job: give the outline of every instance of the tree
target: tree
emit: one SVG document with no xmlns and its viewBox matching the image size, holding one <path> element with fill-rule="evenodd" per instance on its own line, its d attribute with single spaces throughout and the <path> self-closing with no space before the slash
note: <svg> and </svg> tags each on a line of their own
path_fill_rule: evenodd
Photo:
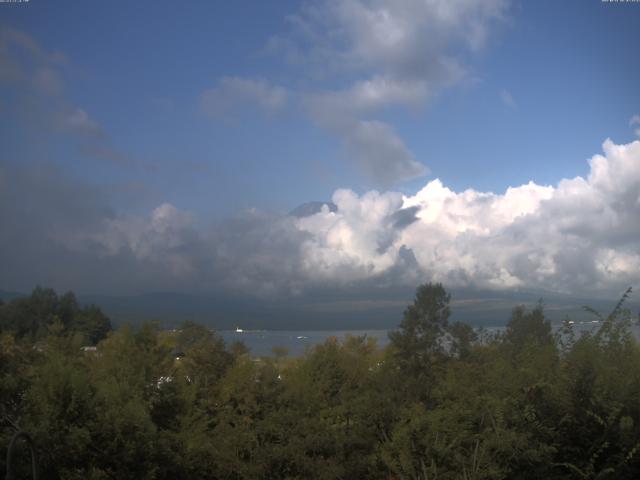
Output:
<svg viewBox="0 0 640 480">
<path fill-rule="evenodd" d="M 444 351 L 443 341 L 448 325 L 450 296 L 440 283 L 427 283 L 418 287 L 414 301 L 405 311 L 399 330 L 391 332 L 389 336 L 396 357 L 402 367 L 410 376 L 417 377 L 428 376 L 430 369 L 435 361 L 443 355 Z"/>
<path fill-rule="evenodd" d="M 87 338 L 88 341 L 95 345 L 100 341 L 106 338 L 112 327 L 109 319 L 96 305 L 91 305 L 77 312 L 71 326 L 72 329 L 84 334 Z"/>
<path fill-rule="evenodd" d="M 48 335 L 50 326 L 59 322 L 65 332 L 78 332 L 83 334 L 90 343 L 95 344 L 106 337 L 111 328 L 110 320 L 97 306 L 93 305 L 81 309 L 73 292 L 68 292 L 59 297 L 53 289 L 48 288 L 36 287 L 29 297 L 15 299 L 4 305 L 0 305 L 0 331 L 11 332 L 19 339 L 41 340 Z"/>
<path fill-rule="evenodd" d="M 71 328 L 80 310 L 75 294 L 70 291 L 59 297 L 56 308 L 58 316 L 65 328 Z"/>
<path fill-rule="evenodd" d="M 176 340 L 176 347 L 186 354 L 180 362 L 184 374 L 200 387 L 206 390 L 216 385 L 233 362 L 233 355 L 227 351 L 225 342 L 218 334 L 200 324 L 190 321 L 185 321 L 182 325 Z"/>
<path fill-rule="evenodd" d="M 506 338 L 507 342 L 514 346 L 519 348 L 530 342 L 534 343 L 539 346 L 552 344 L 553 339 L 550 322 L 545 319 L 543 302 L 539 301 L 532 311 L 528 312 L 522 304 L 513 310 L 511 318 L 507 324 L 506 333 Z"/>
<path fill-rule="evenodd" d="M 449 326 L 449 333 L 451 337 L 451 353 L 460 358 L 466 358 L 470 352 L 472 344 L 478 340 L 478 335 L 470 325 L 460 322 L 456 322 Z"/>
</svg>

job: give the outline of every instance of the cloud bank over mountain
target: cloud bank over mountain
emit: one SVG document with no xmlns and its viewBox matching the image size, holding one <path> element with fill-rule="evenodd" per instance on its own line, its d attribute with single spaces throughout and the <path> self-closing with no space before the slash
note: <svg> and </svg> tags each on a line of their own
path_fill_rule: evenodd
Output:
<svg viewBox="0 0 640 480">
<path fill-rule="evenodd" d="M 562 180 L 552 187 L 530 183 L 497 193 L 468 190 L 456 193 L 435 178 L 413 195 L 373 191 L 359 195 L 349 189 L 336 190 L 331 200 L 334 205 L 313 209 L 309 215 L 274 214 L 253 209 L 213 225 L 170 203 L 162 203 L 146 215 L 121 214 L 111 209 L 108 195 L 50 168 L 26 169 L 7 163 L 0 166 L 0 262 L 3 266 L 0 282 L 6 289 L 25 290 L 38 283 L 82 291 L 133 292 L 165 290 L 206 292 L 241 291 L 258 297 L 281 298 L 312 293 L 315 289 L 378 287 L 417 284 L 428 280 L 441 281 L 450 287 L 543 289 L 574 294 L 616 294 L 640 283 L 640 140 L 621 146 L 606 139 L 602 153 L 589 159 L 589 175 Z"/>
</svg>

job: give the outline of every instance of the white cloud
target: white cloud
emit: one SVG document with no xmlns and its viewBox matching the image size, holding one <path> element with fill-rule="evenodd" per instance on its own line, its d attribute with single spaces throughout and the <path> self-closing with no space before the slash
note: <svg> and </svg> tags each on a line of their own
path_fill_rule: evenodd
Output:
<svg viewBox="0 0 640 480">
<path fill-rule="evenodd" d="M 301 49 L 311 61 L 340 70 L 347 69 L 361 69 L 394 74 L 398 77 L 411 76 L 415 78 L 425 76 L 430 80 L 436 79 L 448 70 L 448 65 L 455 61 L 451 49 L 458 45 L 474 51 L 480 49 L 485 44 L 492 22 L 503 17 L 508 3 L 504 0 L 491 0 L 480 2 L 469 0 L 447 1 L 397 0 L 348 0 L 340 2 L 323 2 L 305 7 L 298 13 L 288 18 L 296 34 L 297 43 L 287 42 L 270 42 Z"/>
<path fill-rule="evenodd" d="M 403 285 L 412 286 L 431 279 L 452 287 L 464 286 L 495 289 L 530 288 L 585 295 L 610 295 L 640 284 L 640 140 L 620 146 L 607 139 L 603 145 L 603 153 L 589 159 L 589 175 L 560 180 L 555 186 L 528 183 L 497 193 L 473 190 L 453 191 L 436 178 L 414 194 L 370 191 L 361 195 L 342 188 L 331 197 L 336 209 L 325 206 L 318 212 L 304 217 L 268 214 L 253 210 L 210 228 L 201 228 L 193 215 L 165 202 L 145 215 L 119 215 L 104 206 L 98 195 L 89 187 L 63 181 L 55 171 L 21 172 L 20 168 L 0 168 L 0 215 L 6 228 L 0 235 L 0 264 L 33 266 L 30 279 L 72 277 L 66 281 L 101 282 L 103 289 L 116 289 L 125 284 L 138 290 L 167 289 L 204 291 L 235 290 L 259 296 L 288 295 L 329 287 L 345 289 Z M 99 269 L 99 278 L 87 278 L 87 264 Z"/>
<path fill-rule="evenodd" d="M 215 116 L 227 114 L 239 106 L 256 106 L 268 113 L 272 114 L 281 110 L 286 106 L 288 97 L 286 89 L 280 86 L 275 86 L 262 79 L 253 79 L 237 77 L 222 77 L 214 88 L 205 91 L 200 98 L 200 105 L 204 112 Z"/>
<path fill-rule="evenodd" d="M 102 244 L 108 254 L 117 254 L 121 249 L 126 248 L 139 260 L 147 260 L 155 262 L 167 262 L 171 267 L 171 273 L 181 275 L 194 270 L 188 251 L 182 251 L 183 247 L 187 246 L 195 235 L 193 228 L 193 216 L 187 212 L 179 210 L 174 206 L 165 202 L 153 210 L 148 218 L 117 218 L 106 221 L 105 229 L 93 238 L 95 242 Z"/>
<path fill-rule="evenodd" d="M 511 93 L 504 89 L 500 91 L 500 98 L 504 105 L 508 107 L 514 108 L 516 105 L 516 103 Z"/>
<path fill-rule="evenodd" d="M 315 215 L 298 220 L 298 229 L 311 234 L 303 247 L 303 268 L 311 277 L 332 281 L 339 280 L 342 284 L 381 274 L 394 265 L 397 252 L 383 248 L 388 242 L 388 237 L 394 238 L 393 225 L 387 219 L 402 207 L 402 195 L 393 192 L 381 194 L 376 191 L 369 192 L 361 197 L 349 190 L 337 190 L 332 197 L 338 210 L 334 213 L 325 208 Z"/>
<path fill-rule="evenodd" d="M 591 157 L 589 176 L 561 180 L 556 186 L 529 183 L 498 193 L 469 190 L 454 192 L 437 179 L 431 181 L 413 195 L 372 191 L 359 195 L 350 190 L 338 190 L 333 194 L 334 211 L 325 205 L 318 213 L 303 217 L 269 215 L 253 210 L 211 229 L 198 228 L 194 216 L 165 202 L 145 216 L 92 215 L 90 226 L 55 222 L 36 236 L 49 239 L 71 251 L 130 263 L 144 282 L 162 281 L 165 288 L 232 289 L 262 296 L 297 294 L 324 287 L 348 288 L 360 285 L 414 285 L 431 279 L 451 287 L 506 288 L 531 288 L 578 294 L 615 294 L 640 282 L 640 140 L 623 146 L 608 140 L 603 144 L 603 154 Z M 67 198 L 67 194 L 57 193 L 57 198 Z"/>
<path fill-rule="evenodd" d="M 379 119 L 382 110 L 400 107 L 416 111 L 441 90 L 457 83 L 468 73 L 460 58 L 462 51 L 476 52 L 485 44 L 491 26 L 504 17 L 508 0 L 486 0 L 482 2 L 471 0 L 348 0 L 337 2 L 329 0 L 302 6 L 300 11 L 286 18 L 292 29 L 289 36 L 269 38 L 266 49 L 272 53 L 280 52 L 297 67 L 305 69 L 303 78 L 314 81 L 311 87 L 302 88 L 294 96 L 314 122 L 340 139 L 356 166 L 375 184 L 383 188 L 425 175 L 428 171 L 427 167 L 418 161 L 393 127 Z M 270 113 L 281 110 L 287 102 L 288 92 L 263 80 L 224 77 L 217 86 L 201 94 L 200 105 L 205 112 L 218 116 L 227 114 L 239 106 L 254 105 Z"/>
<path fill-rule="evenodd" d="M 369 80 L 357 82 L 348 90 L 317 93 L 306 97 L 306 106 L 309 113 L 316 123 L 340 138 L 353 162 L 367 177 L 378 185 L 386 188 L 396 183 L 422 176 L 428 172 L 426 166 L 416 160 L 411 152 L 391 126 L 386 123 L 375 120 L 361 120 L 360 117 L 373 114 L 383 108 L 401 105 L 410 108 L 418 108 L 429 95 L 428 86 L 424 81 L 396 80 L 380 76 L 376 76 Z"/>
<path fill-rule="evenodd" d="M 416 108 L 422 105 L 430 95 L 429 86 L 424 80 L 419 79 L 411 80 L 395 79 L 383 76 L 375 76 L 370 79 L 356 82 L 348 89 L 337 91 L 330 91 L 308 95 L 306 104 L 312 116 L 322 122 L 330 123 L 346 116 L 350 118 L 374 113 L 384 108 L 400 105 L 409 108 Z"/>
<path fill-rule="evenodd" d="M 625 145 L 615 145 L 608 139 L 603 146 L 605 155 L 596 155 L 589 161 L 591 169 L 587 179 L 577 177 L 560 181 L 557 186 L 542 186 L 532 183 L 507 189 L 503 194 L 470 190 L 458 193 L 447 188 L 438 180 L 433 180 L 417 193 L 400 199 L 399 194 L 370 192 L 361 197 L 340 191 L 333 197 L 338 209 L 335 213 L 325 211 L 299 221 L 299 228 L 312 234 L 305 247 L 305 269 L 319 276 L 340 282 L 382 277 L 398 262 L 401 249 L 408 249 L 413 253 L 424 279 L 436 279 L 452 286 L 470 286 L 494 288 L 528 287 L 570 292 L 617 291 L 640 281 L 640 213 L 640 141 Z M 400 208 L 418 207 L 417 220 L 400 230 L 390 229 L 389 216 Z M 377 248 L 381 237 L 387 239 L 386 249 Z M 407 280 L 414 281 L 413 274 Z"/>
<path fill-rule="evenodd" d="M 425 175 L 428 171 L 424 165 L 418 162 L 390 126 L 382 122 L 376 121 L 363 121 L 359 120 L 352 123 L 345 124 L 339 133 L 344 139 L 345 144 L 355 160 L 369 177 L 382 186 L 389 186 L 389 184 Z"/>
<path fill-rule="evenodd" d="M 50 234 L 50 238 L 73 251 L 92 254 L 101 258 L 127 256 L 142 269 L 148 268 L 152 265 L 161 269 L 174 280 L 194 279 L 198 269 L 195 246 L 200 235 L 195 231 L 193 216 L 189 213 L 178 209 L 171 204 L 165 202 L 154 209 L 148 217 L 136 216 L 111 216 L 100 219 L 89 228 L 80 225 L 75 228 L 53 229 Z"/>
<path fill-rule="evenodd" d="M 162 267 L 176 278 L 224 288 L 247 289 L 259 295 L 291 294 L 322 286 L 352 286 L 364 282 L 371 284 L 413 285 L 430 279 L 444 282 L 448 287 L 511 288 L 539 288 L 568 293 L 615 293 L 640 281 L 640 141 L 618 146 L 609 140 L 603 144 L 604 154 L 591 157 L 589 176 L 562 180 L 555 186 L 544 186 L 530 182 L 499 194 L 472 190 L 456 192 L 434 179 L 413 195 L 371 191 L 360 196 L 350 190 L 337 190 L 331 199 L 338 209 L 333 213 L 326 205 L 318 213 L 301 218 L 272 216 L 253 211 L 212 231 L 196 231 L 192 216 L 168 204 L 159 205 L 147 218 L 106 218 L 100 229 L 84 237 L 66 237 L 67 244 L 100 245 L 102 255 L 120 255 L 125 251 L 133 253 L 137 261 Z"/>
<path fill-rule="evenodd" d="M 454 1 L 384 0 L 348 0 L 340 2 L 324 2 L 304 7 L 299 13 L 287 17 L 294 32 L 291 37 L 270 39 L 270 48 L 282 47 L 288 56 L 300 64 L 302 58 L 306 58 L 306 64 L 317 77 L 332 79 L 342 87 L 307 93 L 304 98 L 307 110 L 314 121 L 340 138 L 361 170 L 380 186 L 384 187 L 424 175 L 428 169 L 418 162 L 393 128 L 374 118 L 384 109 L 399 107 L 417 110 L 442 89 L 456 83 L 466 75 L 466 68 L 460 60 L 462 50 L 476 51 L 484 45 L 491 25 L 505 14 L 506 1 L 494 0 L 479 2 L 463 0 Z M 379 132 L 375 146 L 359 140 Z"/>
<path fill-rule="evenodd" d="M 291 27 L 290 35 L 268 39 L 267 50 L 273 53 L 280 52 L 297 67 L 306 68 L 306 78 L 314 80 L 310 88 L 302 88 L 293 96 L 316 124 L 339 138 L 356 167 L 378 186 L 385 187 L 424 175 L 429 169 L 417 160 L 391 125 L 380 120 L 382 110 L 400 107 L 416 111 L 441 90 L 459 82 L 468 72 L 461 57 L 484 46 L 491 26 L 503 18 L 509 0 L 486 0 L 482 2 L 471 0 L 348 0 L 337 2 L 328 0 L 310 4 L 304 4 L 298 12 L 285 18 Z M 236 77 L 223 77 L 216 86 L 200 95 L 200 107 L 207 113 L 222 117 L 238 107 L 255 106 L 269 113 L 280 111 L 292 95 L 285 90 L 266 81 Z"/>
</svg>

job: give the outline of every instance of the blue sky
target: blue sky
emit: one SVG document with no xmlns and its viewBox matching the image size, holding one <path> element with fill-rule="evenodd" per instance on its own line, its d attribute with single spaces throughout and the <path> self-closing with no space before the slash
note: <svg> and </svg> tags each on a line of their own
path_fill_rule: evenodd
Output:
<svg viewBox="0 0 640 480">
<path fill-rule="evenodd" d="M 197 232 L 198 244 L 214 241 L 200 231 L 254 211 L 279 218 L 300 204 L 314 200 L 330 201 L 337 189 L 351 189 L 361 200 L 369 191 L 398 192 L 411 198 L 436 177 L 452 192 L 472 191 L 498 195 L 532 181 L 538 186 L 556 187 L 561 180 L 590 175 L 589 158 L 603 152 L 603 142 L 609 137 L 615 145 L 629 145 L 637 138 L 635 117 L 640 111 L 640 3 L 577 1 L 398 2 L 349 0 L 342 2 L 139 2 L 126 4 L 107 2 L 30 2 L 0 5 L 2 92 L 0 96 L 1 162 L 7 166 L 6 178 L 45 170 L 56 182 L 86 188 L 112 221 L 142 223 L 166 204 Z M 6 288 L 43 280 L 74 288 L 80 281 L 37 272 L 17 283 L 5 278 Z M 74 259 L 91 248 L 77 244 L 96 230 L 64 240 Z M 412 251 L 420 267 L 429 271 L 427 258 L 403 239 L 394 251 L 396 261 L 403 245 Z M 530 285 L 529 280 L 513 283 L 504 278 L 519 277 L 513 265 L 491 285 Z M 391 264 L 366 257 L 367 269 L 388 273 Z M 136 257 L 134 242 L 108 251 Z M 419 198 L 393 206 L 401 210 L 428 201 Z M 461 283 L 475 283 L 476 270 L 470 269 Z M 636 255 L 638 246 L 626 243 L 623 254 Z M 141 282 L 138 289 L 149 290 L 159 285 Z M 120 236 L 133 241 L 133 228 Z M 204 255 L 215 268 L 220 260 Z M 600 255 L 613 245 L 597 246 Z M 94 289 L 112 287 L 98 282 Z"/>
<path fill-rule="evenodd" d="M 224 76 L 258 78 L 293 89 L 308 90 L 347 84 L 348 80 L 339 76 L 315 81 L 303 67 L 288 64 L 281 54 L 267 52 L 266 43 L 274 36 L 291 34 L 286 17 L 300 11 L 299 2 L 194 2 L 187 7 L 170 2 L 140 3 L 126 7 L 94 2 L 36 2 L 2 6 L 2 24 L 24 31 L 42 46 L 65 53 L 71 63 L 65 72 L 66 94 L 108 132 L 114 147 L 139 160 L 164 165 L 166 170 L 151 175 L 99 163 L 73 151 L 53 159 L 92 181 L 124 181 L 135 178 L 156 188 L 180 206 L 205 211 L 220 204 L 219 213 L 259 205 L 284 211 L 310 199 L 328 199 L 335 188 L 350 187 L 360 191 L 381 186 L 359 175 L 343 157 L 338 140 L 313 125 L 299 110 L 276 116 L 233 113 L 237 117 L 228 123 L 203 116 L 198 110 L 198 96 Z M 428 178 L 438 177 L 457 191 L 469 187 L 496 192 L 532 180 L 546 185 L 587 171 L 586 161 L 607 137 L 623 142 L 633 138 L 628 122 L 638 108 L 640 63 L 637 59 L 640 13 L 637 5 L 578 1 L 570 2 L 517 2 L 505 8 L 505 19 L 492 25 L 485 45 L 476 53 L 459 47 L 469 77 L 409 111 L 404 108 L 387 115 L 416 159 L 429 167 L 431 175 L 394 186 L 411 192 Z M 175 183 L 175 171 L 184 161 L 211 169 L 205 176 L 199 170 Z M 514 106 L 505 105 L 500 96 L 503 90 L 513 96 Z"/>
</svg>

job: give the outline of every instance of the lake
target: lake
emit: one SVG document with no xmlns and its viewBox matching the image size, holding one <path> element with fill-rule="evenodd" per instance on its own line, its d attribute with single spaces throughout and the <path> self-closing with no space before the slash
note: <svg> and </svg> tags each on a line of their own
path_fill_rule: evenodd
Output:
<svg viewBox="0 0 640 480">
<path fill-rule="evenodd" d="M 289 356 L 298 356 L 304 354 L 307 349 L 322 343 L 330 337 L 336 337 L 342 340 L 346 335 L 357 336 L 364 336 L 376 339 L 378 346 L 383 347 L 389 343 L 388 334 L 390 330 L 380 330 L 248 330 L 240 333 L 233 330 L 222 330 L 218 332 L 228 344 L 237 341 L 242 341 L 250 350 L 252 356 L 273 356 L 272 348 L 278 346 L 289 348 Z M 578 337 L 581 332 L 593 331 L 600 326 L 598 322 L 575 323 L 573 327 Z M 505 326 L 484 327 L 485 332 L 492 333 L 504 330 Z M 636 338 L 640 339 L 640 329 L 639 325 L 633 325 L 631 329 Z M 551 327 L 554 332 L 562 325 L 556 324 Z"/>
<path fill-rule="evenodd" d="M 239 333 L 235 331 L 225 330 L 218 332 L 228 344 L 237 341 L 242 341 L 250 350 L 253 356 L 273 356 L 272 347 L 279 346 L 288 348 L 290 356 L 298 356 L 303 354 L 307 349 L 323 342 L 332 336 L 341 339 L 348 335 L 357 336 L 366 336 L 377 340 L 378 346 L 385 346 L 388 342 L 388 330 L 324 330 L 312 331 L 302 330 L 288 331 L 266 330 L 246 331 Z"/>
</svg>

